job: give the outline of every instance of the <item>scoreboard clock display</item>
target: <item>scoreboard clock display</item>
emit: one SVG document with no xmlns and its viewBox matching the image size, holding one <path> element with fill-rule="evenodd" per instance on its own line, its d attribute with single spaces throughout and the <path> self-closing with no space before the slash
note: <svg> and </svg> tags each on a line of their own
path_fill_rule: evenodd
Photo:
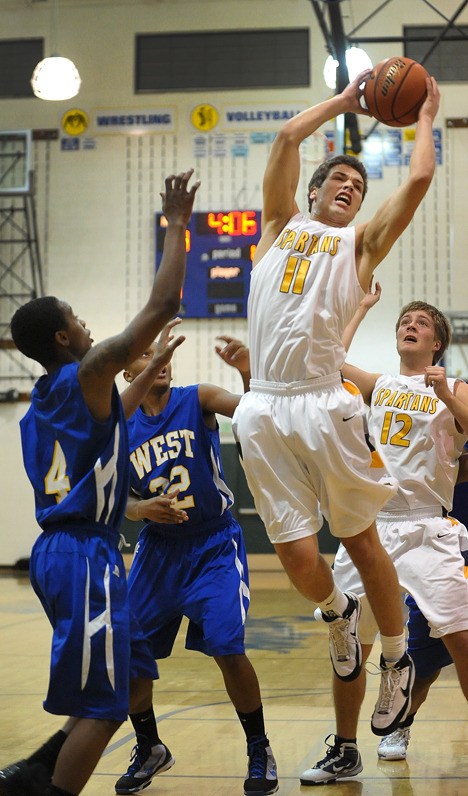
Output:
<svg viewBox="0 0 468 796">
<path fill-rule="evenodd" d="M 193 212 L 186 234 L 187 267 L 181 300 L 180 316 L 197 318 L 246 317 L 248 296 L 253 255 L 260 237 L 260 224 L 261 210 L 217 210 L 206 212 Z M 163 213 L 156 213 L 156 267 L 160 265 L 167 223 Z"/>
</svg>

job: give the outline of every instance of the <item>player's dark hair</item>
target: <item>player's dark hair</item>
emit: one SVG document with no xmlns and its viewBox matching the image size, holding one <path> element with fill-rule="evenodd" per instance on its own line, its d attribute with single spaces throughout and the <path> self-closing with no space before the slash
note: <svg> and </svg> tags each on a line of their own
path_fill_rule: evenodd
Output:
<svg viewBox="0 0 468 796">
<path fill-rule="evenodd" d="M 403 307 L 399 315 L 396 325 L 397 332 L 402 319 L 407 313 L 422 311 L 427 313 L 432 319 L 434 323 L 436 339 L 440 342 L 441 346 L 439 350 L 434 353 L 432 364 L 434 365 L 441 360 L 450 343 L 452 335 L 452 330 L 451 325 L 448 319 L 442 312 L 432 305 L 422 301 L 412 301 Z"/>
<path fill-rule="evenodd" d="M 320 188 L 331 170 L 335 166 L 343 164 L 350 166 L 358 172 L 362 177 L 364 182 L 362 200 L 363 200 L 366 194 L 368 185 L 367 172 L 365 167 L 362 162 L 355 157 L 350 155 L 342 154 L 344 155 L 338 155 L 323 162 L 316 170 L 309 181 L 308 188 L 308 208 L 310 213 L 312 205 L 310 195 L 311 190 L 315 187 Z"/>
<path fill-rule="evenodd" d="M 10 327 L 13 340 L 20 352 L 44 366 L 56 359 L 57 352 L 55 342 L 55 336 L 56 332 L 64 329 L 68 326 L 62 303 L 55 296 L 47 296 L 34 299 L 23 305 L 16 311 L 11 320 Z"/>
</svg>

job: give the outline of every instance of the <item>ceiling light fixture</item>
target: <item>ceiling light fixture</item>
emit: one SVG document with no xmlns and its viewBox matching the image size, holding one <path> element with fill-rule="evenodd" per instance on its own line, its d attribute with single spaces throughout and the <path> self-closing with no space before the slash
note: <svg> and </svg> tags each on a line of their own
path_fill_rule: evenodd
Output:
<svg viewBox="0 0 468 796">
<path fill-rule="evenodd" d="M 345 58 L 350 82 L 362 71 L 373 66 L 370 57 L 363 49 L 356 47 L 352 47 L 346 50 Z M 323 74 L 326 85 L 331 89 L 336 90 L 336 73 L 338 65 L 338 61 L 329 55 L 325 63 Z"/>
<path fill-rule="evenodd" d="M 55 54 L 42 60 L 36 66 L 31 77 L 31 85 L 35 96 L 44 100 L 57 101 L 69 99 L 77 95 L 81 85 L 81 79 L 77 68 L 70 59 Z M 52 0 L 52 21 L 51 28 L 52 32 L 51 39 L 52 49 L 56 49 L 57 29 L 57 18 L 58 4 L 57 0 Z"/>
</svg>

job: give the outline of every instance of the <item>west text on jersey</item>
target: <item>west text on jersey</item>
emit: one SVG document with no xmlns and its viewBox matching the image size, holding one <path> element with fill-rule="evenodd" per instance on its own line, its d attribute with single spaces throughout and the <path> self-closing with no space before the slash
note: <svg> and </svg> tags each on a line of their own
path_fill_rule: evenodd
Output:
<svg viewBox="0 0 468 796">
<path fill-rule="evenodd" d="M 196 439 L 194 432 L 188 429 L 180 429 L 171 431 L 165 434 L 154 437 L 146 441 L 132 452 L 130 456 L 130 460 L 137 474 L 140 479 L 144 477 L 145 473 L 150 473 L 154 467 L 154 462 L 158 466 L 162 465 L 165 461 L 176 459 L 181 453 L 189 458 L 193 458 L 194 454 L 192 446 L 192 441 Z"/>
</svg>

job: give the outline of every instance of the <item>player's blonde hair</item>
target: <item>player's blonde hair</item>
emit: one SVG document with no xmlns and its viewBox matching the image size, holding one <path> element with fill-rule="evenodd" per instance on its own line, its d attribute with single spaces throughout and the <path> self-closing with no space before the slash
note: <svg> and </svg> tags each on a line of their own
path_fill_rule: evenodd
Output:
<svg viewBox="0 0 468 796">
<path fill-rule="evenodd" d="M 422 311 L 426 312 L 432 319 L 434 323 L 436 339 L 440 342 L 441 346 L 439 350 L 434 355 L 432 364 L 434 365 L 441 360 L 450 343 L 452 335 L 452 330 L 451 325 L 448 319 L 442 312 L 432 305 L 422 301 L 412 301 L 403 307 L 399 314 L 396 327 L 397 332 L 402 318 L 408 313 Z"/>
</svg>

